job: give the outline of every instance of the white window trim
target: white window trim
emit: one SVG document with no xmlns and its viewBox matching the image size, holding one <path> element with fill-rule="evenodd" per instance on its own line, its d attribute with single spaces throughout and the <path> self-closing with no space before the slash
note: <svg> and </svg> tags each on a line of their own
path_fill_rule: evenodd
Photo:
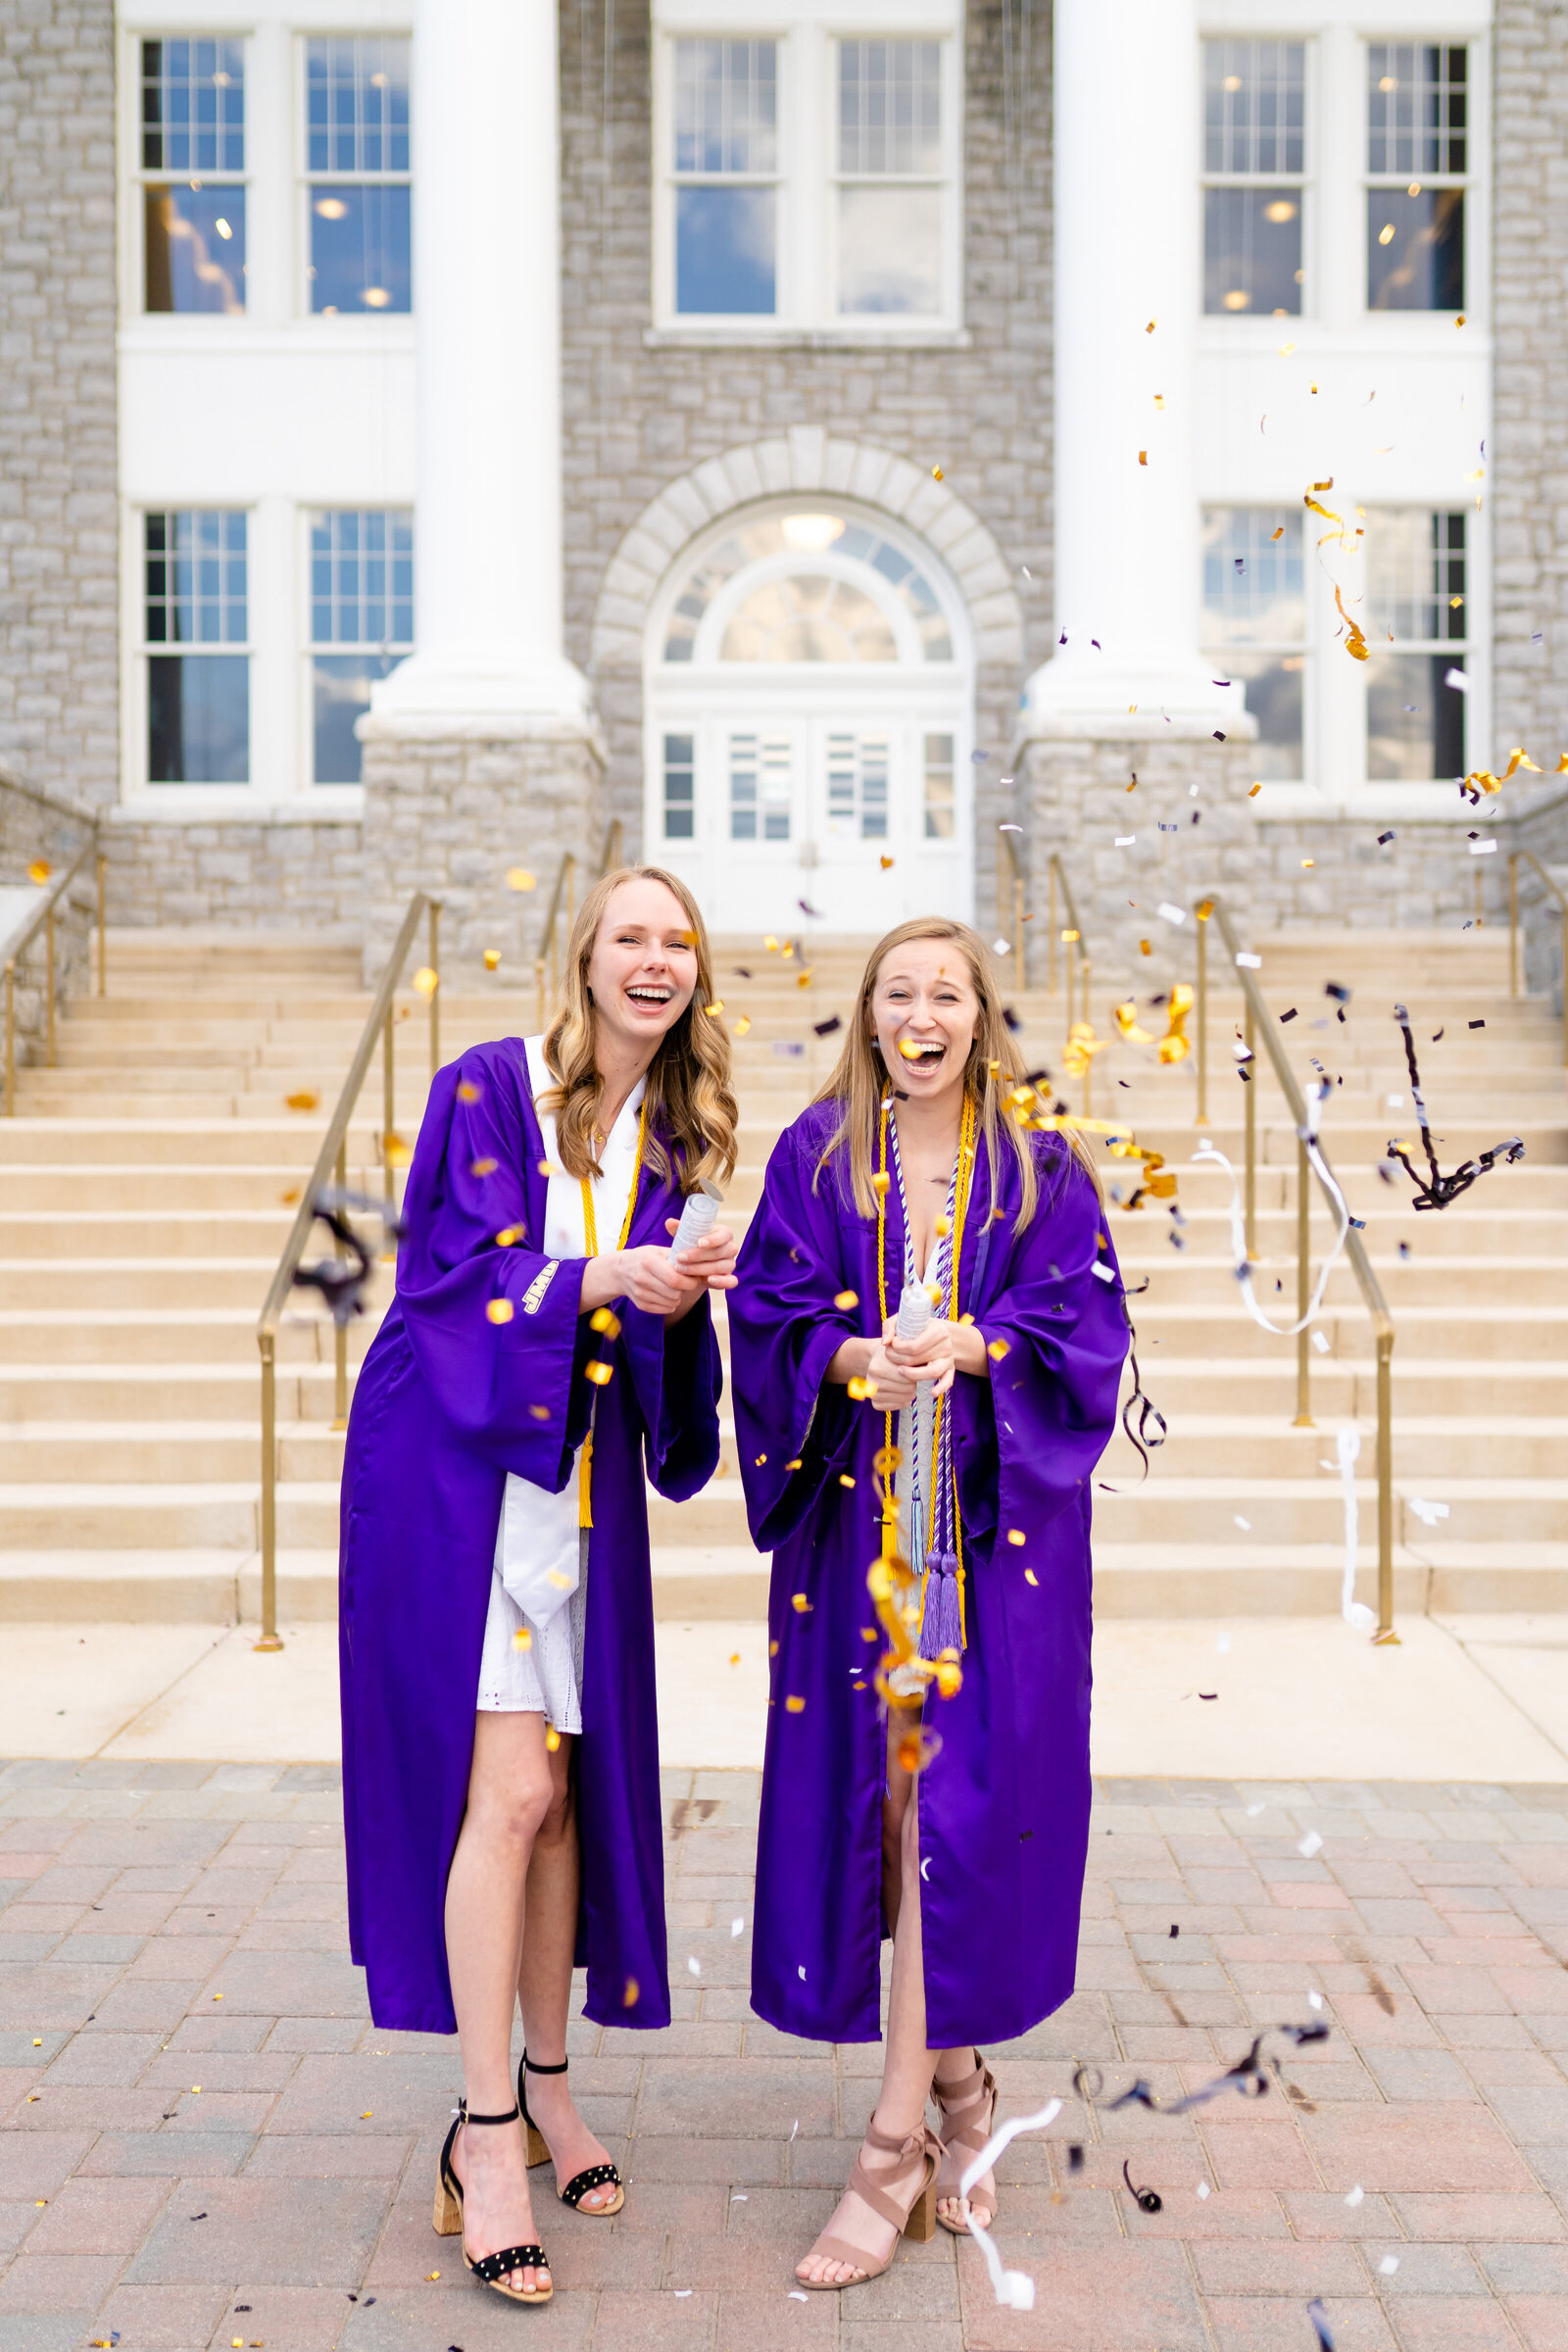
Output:
<svg viewBox="0 0 1568 2352">
<path fill-rule="evenodd" d="M 644 343 L 712 345 L 800 342 L 884 347 L 968 344 L 963 325 L 963 27 L 951 9 L 913 0 L 904 9 L 861 9 L 853 16 L 826 9 L 797 18 L 747 24 L 737 0 L 726 17 L 714 16 L 710 0 L 701 17 L 666 0 L 657 11 L 652 128 L 654 183 L 653 326 Z M 943 307 L 928 318 L 903 314 L 839 314 L 836 309 L 837 46 L 840 36 L 935 39 L 940 51 Z M 673 123 L 674 43 L 689 36 L 775 39 L 777 46 L 778 141 L 774 315 L 681 315 L 675 310 Z"/>
</svg>

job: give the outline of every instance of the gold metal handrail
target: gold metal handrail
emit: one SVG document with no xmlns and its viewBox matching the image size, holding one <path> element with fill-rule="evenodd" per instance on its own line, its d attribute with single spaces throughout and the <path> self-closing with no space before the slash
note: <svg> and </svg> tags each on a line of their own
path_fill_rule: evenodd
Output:
<svg viewBox="0 0 1568 2352">
<path fill-rule="evenodd" d="M 1509 853 L 1509 994 L 1516 999 L 1520 992 L 1518 871 L 1521 861 L 1529 865 L 1545 891 L 1556 903 L 1562 922 L 1563 1044 L 1563 1061 L 1568 1067 L 1568 897 L 1532 852 L 1525 850 Z"/>
<path fill-rule="evenodd" d="M 1049 885 L 1050 988 L 1054 993 L 1057 945 L 1064 947 L 1063 971 L 1065 1001 L 1064 1041 L 1070 1041 L 1075 1021 L 1088 1023 L 1092 962 L 1068 878 L 1058 853 L 1052 852 L 1047 858 Z M 1085 1058 L 1083 1116 L 1091 1116 L 1093 1054 Z M 1060 912 L 1065 913 L 1065 924 L 1059 924 L 1058 896 Z M 1076 969 L 1078 986 L 1073 986 Z"/>
<path fill-rule="evenodd" d="M 1310 1427 L 1310 1332 L 1304 1321 L 1310 1301 L 1310 1163 L 1304 1138 L 1308 1123 L 1306 1103 L 1252 969 L 1237 961 L 1244 953 L 1222 900 L 1211 893 L 1199 931 L 1200 956 L 1206 921 L 1214 922 L 1229 954 L 1244 998 L 1248 1047 L 1260 1035 L 1297 1130 L 1297 1217 L 1298 1315 L 1303 1325 L 1298 1335 L 1298 1427 Z M 1360 1232 L 1353 1224 L 1347 1237 L 1346 1250 L 1374 1329 L 1377 1361 L 1378 1624 L 1376 1642 L 1396 1642 L 1394 1627 L 1393 1541 L 1392 1353 L 1396 1329 Z M 1245 1109 L 1247 1246 L 1250 1258 L 1255 1254 L 1256 1062 L 1254 1052 Z M 1339 1211 L 1333 1193 L 1319 1173 L 1318 1182 L 1332 1209 Z M 1199 1023 L 1200 1048 L 1206 1063 L 1206 1041 L 1202 1039 L 1207 991 Z M 1325 1167 L 1328 1159 L 1320 1141 L 1317 1150 Z"/>
<path fill-rule="evenodd" d="M 563 857 L 547 910 L 535 960 L 537 1028 L 544 1031 L 549 1004 L 554 1000 L 559 986 L 558 954 L 571 930 L 575 911 L 575 880 L 577 860 L 574 853 L 566 852 Z M 623 860 L 623 823 L 617 817 L 609 824 L 595 881 L 602 879 Z M 564 904 L 564 925 L 561 920 Z"/>
<path fill-rule="evenodd" d="M 1025 934 L 1025 879 L 1011 833 L 999 831 L 1000 853 L 1004 855 L 1008 871 L 1004 895 L 1004 876 L 998 871 L 998 904 L 999 923 L 1004 926 L 1010 907 L 1015 982 L 1020 991 L 1027 987 Z"/>
<path fill-rule="evenodd" d="M 56 909 L 89 859 L 97 858 L 98 994 L 104 994 L 105 953 L 105 858 L 97 851 L 98 832 L 95 822 L 92 836 L 63 874 L 41 891 L 38 905 L 11 942 L 4 967 L 4 1055 L 3 1110 L 7 1118 L 16 1114 L 16 989 L 18 964 L 41 928 L 45 936 L 45 1004 L 46 1065 L 53 1068 L 57 1062 L 57 1003 Z M 11 785 L 31 800 L 43 797 L 23 787 Z"/>
<path fill-rule="evenodd" d="M 422 892 L 414 895 L 381 976 L 360 1039 L 267 1295 L 257 1327 L 262 1369 L 262 1471 L 261 1495 L 262 1623 L 258 1650 L 276 1651 L 283 1646 L 276 1630 L 276 1452 L 275 1353 L 278 1328 L 314 1224 L 316 1200 L 330 1181 L 347 1190 L 347 1135 L 379 1035 L 383 1064 L 383 1122 L 380 1139 L 387 1202 L 394 1202 L 399 1140 L 395 1131 L 394 1054 L 394 996 L 422 918 L 427 918 L 430 1076 L 433 1080 L 440 1064 L 439 999 L 439 922 L 442 901 Z M 336 1430 L 347 1426 L 347 1329 L 343 1323 L 334 1323 Z"/>
</svg>

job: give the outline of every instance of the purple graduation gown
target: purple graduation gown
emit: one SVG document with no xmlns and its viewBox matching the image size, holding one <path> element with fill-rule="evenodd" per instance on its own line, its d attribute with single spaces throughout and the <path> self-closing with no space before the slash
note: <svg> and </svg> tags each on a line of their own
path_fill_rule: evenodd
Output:
<svg viewBox="0 0 1568 2352">
<path fill-rule="evenodd" d="M 595 1392 L 582 1370 L 598 1342 L 578 1308 L 585 1260 L 551 1261 L 538 1248 L 545 1226 L 544 1146 L 519 1039 L 477 1046 L 434 1080 L 409 1177 L 395 1300 L 366 1357 L 351 1409 L 341 1505 L 340 1642 L 344 1796 L 352 1957 L 366 1967 L 372 2020 L 384 2029 L 455 2031 L 442 1923 L 447 1877 L 466 1799 L 482 1642 L 506 1473 L 558 1492 L 569 1478 Z M 683 1500 L 705 1485 L 717 1463 L 720 1364 L 706 1297 L 673 1328 L 621 1299 L 612 1381 L 597 1393 L 581 1734 L 574 1752 L 583 1871 L 576 1959 L 588 1969 L 586 2014 L 597 2022 L 651 2029 L 669 2023 L 650 1560 L 643 1466 L 661 1494 Z M 664 1243 L 677 1193 L 642 1169 L 627 1246 Z M 493 1324 L 485 1309 L 496 1298 L 512 1302 L 512 1320 Z M 520 1228 L 515 1246 L 498 1247 L 497 1233 Z"/>
<path fill-rule="evenodd" d="M 1090 1803 L 1091 1476 L 1112 1430 L 1127 1331 L 1104 1211 L 1060 1137 L 1033 1137 L 1042 1182 L 1041 1208 L 1021 1236 L 1012 1231 L 1020 1181 L 1010 1147 L 1001 1150 L 994 1179 L 982 1136 L 963 1239 L 959 1303 L 1005 1351 L 987 1380 L 959 1373 L 952 1394 L 966 1578 L 966 1647 L 957 1696 L 928 1695 L 923 1718 L 943 1745 L 918 1782 L 927 2035 L 933 2048 L 993 2043 L 1022 2034 L 1072 1992 Z M 874 1455 L 884 1442 L 884 1416 L 823 1378 L 843 1339 L 879 1330 L 875 1222 L 856 1209 L 843 1152 L 811 1182 L 838 1111 L 831 1104 L 809 1107 L 778 1141 L 728 1302 L 734 1406 L 753 1538 L 773 1555 L 770 1606 L 771 1688 L 760 1834 L 752 2002 L 759 2015 L 787 2033 L 830 2042 L 878 2038 L 885 1725 L 871 1675 L 883 1645 L 865 1581 L 881 1543 Z M 896 1182 L 886 1200 L 886 1295 L 892 1312 L 902 1286 L 904 1224 Z"/>
</svg>

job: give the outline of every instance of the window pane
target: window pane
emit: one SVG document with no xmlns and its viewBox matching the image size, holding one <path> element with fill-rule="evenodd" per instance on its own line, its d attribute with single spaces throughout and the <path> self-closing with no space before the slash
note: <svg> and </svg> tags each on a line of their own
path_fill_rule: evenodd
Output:
<svg viewBox="0 0 1568 2352">
<path fill-rule="evenodd" d="M 839 189 L 839 313 L 934 315 L 941 306 L 940 236 L 940 192 L 934 188 L 855 186 Z"/>
<path fill-rule="evenodd" d="M 1465 771 L 1464 739 L 1464 689 L 1446 683 L 1447 677 L 1464 675 L 1464 658 L 1450 654 L 1406 654 L 1374 648 L 1366 667 L 1367 703 L 1367 773 L 1369 780 L 1445 781 L 1462 776 Z"/>
<path fill-rule="evenodd" d="M 776 43 L 770 40 L 680 39 L 674 44 L 675 169 L 679 172 L 721 173 L 769 173 L 776 169 Z"/>
<path fill-rule="evenodd" d="M 410 170 L 409 42 L 406 38 L 366 36 L 311 39 L 307 45 L 307 168 L 310 172 L 354 173 L 406 172 Z"/>
<path fill-rule="evenodd" d="M 889 835 L 889 749 L 886 737 L 858 737 L 852 733 L 833 733 L 827 739 L 826 781 L 828 832 L 835 837 L 884 841 Z"/>
<path fill-rule="evenodd" d="M 239 39 L 186 39 L 142 42 L 141 161 L 144 170 L 191 174 L 244 171 L 244 52 Z"/>
<path fill-rule="evenodd" d="M 1301 310 L 1301 194 L 1298 188 L 1212 188 L 1205 189 L 1204 312 L 1298 316 Z"/>
<path fill-rule="evenodd" d="M 951 840 L 955 835 L 955 797 L 954 739 L 951 734 L 926 734 L 924 738 L 924 785 L 923 794 L 925 838 Z"/>
<path fill-rule="evenodd" d="M 666 840 L 691 840 L 695 832 L 694 737 L 665 735 L 663 739 L 663 835 Z"/>
<path fill-rule="evenodd" d="M 241 644 L 247 639 L 246 514 L 216 510 L 146 514 L 144 519 L 146 641 L 150 644 Z"/>
<path fill-rule="evenodd" d="M 402 656 L 365 652 L 353 655 L 317 657 L 313 662 L 314 748 L 314 779 L 317 784 L 358 784 L 362 779 L 361 763 L 362 748 L 354 731 L 355 721 L 369 709 L 371 686 L 396 668 Z"/>
<path fill-rule="evenodd" d="M 771 188 L 702 186 L 676 190 L 676 311 L 683 315 L 770 315 L 775 311 L 774 193 Z"/>
<path fill-rule="evenodd" d="M 1203 639 L 1208 644 L 1231 645 L 1270 643 L 1288 650 L 1300 644 L 1305 633 L 1302 557 L 1302 516 L 1297 511 L 1255 508 L 1206 509 L 1203 515 Z"/>
<path fill-rule="evenodd" d="M 409 511 L 318 511 L 311 520 L 312 642 L 318 645 L 353 644 L 412 646 L 414 636 L 413 589 L 414 581 L 413 516 Z"/>
<path fill-rule="evenodd" d="M 1226 173 L 1298 173 L 1304 171 L 1304 44 L 1297 40 L 1210 40 L 1204 42 L 1205 171 Z"/>
<path fill-rule="evenodd" d="M 1391 635 L 1396 641 L 1463 640 L 1468 636 L 1466 563 L 1466 517 L 1463 512 L 1373 509 L 1367 514 L 1367 580 L 1371 629 L 1379 636 Z"/>
<path fill-rule="evenodd" d="M 839 171 L 848 173 L 934 174 L 940 171 L 940 45 L 933 40 L 843 40 L 839 46 Z"/>
<path fill-rule="evenodd" d="M 248 658 L 243 656 L 159 655 L 149 659 L 148 780 L 159 783 L 248 783 Z"/>
<path fill-rule="evenodd" d="M 720 650 L 721 661 L 787 662 L 837 662 L 897 661 L 897 645 L 890 622 L 868 596 L 848 582 L 819 575 L 803 574 L 764 583 L 746 598 L 727 626 Z"/>
<path fill-rule="evenodd" d="M 1302 712 L 1305 659 L 1302 654 L 1223 654 L 1224 667 L 1213 674 L 1244 684 L 1246 708 L 1257 722 L 1257 738 L 1250 748 L 1253 778 L 1265 781 L 1299 781 L 1303 775 Z"/>
<path fill-rule="evenodd" d="M 790 745 L 787 737 L 760 738 L 754 735 L 733 735 L 730 740 L 730 836 L 735 841 L 786 841 L 790 839 L 792 788 Z"/>
<path fill-rule="evenodd" d="M 193 189 L 147 184 L 143 192 L 145 239 L 144 306 L 148 313 L 243 313 L 245 306 L 245 190 L 241 185 Z"/>
<path fill-rule="evenodd" d="M 311 188 L 311 307 L 314 314 L 332 315 L 368 310 L 407 313 L 411 308 L 411 188 L 405 184 L 353 186 L 340 183 Z"/>
<path fill-rule="evenodd" d="M 1464 191 L 1452 188 L 1421 188 L 1414 194 L 1398 189 L 1374 189 L 1367 192 L 1368 309 L 1454 312 L 1464 309 Z"/>
<path fill-rule="evenodd" d="M 1368 47 L 1368 169 L 1371 172 L 1406 175 L 1433 172 L 1462 174 L 1466 170 L 1467 89 L 1467 50 L 1461 45 L 1373 42 Z"/>
</svg>

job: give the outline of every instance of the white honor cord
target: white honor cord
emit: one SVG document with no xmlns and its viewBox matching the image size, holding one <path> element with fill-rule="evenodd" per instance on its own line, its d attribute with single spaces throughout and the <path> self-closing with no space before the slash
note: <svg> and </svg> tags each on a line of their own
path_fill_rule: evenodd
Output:
<svg viewBox="0 0 1568 2352">
<path fill-rule="evenodd" d="M 1054 2097 L 1036 2115 L 1011 2119 L 1002 2126 L 962 2172 L 958 2192 L 964 2201 L 969 2228 L 982 2252 L 999 2306 L 1030 2311 L 1035 2305 L 1035 2280 L 1025 2273 L 1004 2270 L 992 2237 L 967 2207 L 968 2193 L 1016 2136 L 1024 2132 L 1048 2128 L 1061 2111 L 1062 2101 Z"/>
<path fill-rule="evenodd" d="M 1241 1190 L 1232 1162 L 1206 1138 L 1193 1155 L 1192 1165 L 1209 1161 L 1223 1167 L 1232 1181 L 1232 1197 L 1229 1210 L 1238 1280 L 1249 1310 L 1260 1327 L 1275 1336 L 1294 1337 L 1315 1321 L 1331 1275 L 1348 1240 L 1350 1218 L 1345 1198 L 1319 1148 L 1315 1132 L 1298 1130 L 1310 1164 L 1334 1201 L 1340 1224 L 1334 1245 L 1324 1262 L 1305 1314 L 1288 1325 L 1276 1325 L 1265 1315 L 1256 1300 L 1248 1251 Z"/>
</svg>

